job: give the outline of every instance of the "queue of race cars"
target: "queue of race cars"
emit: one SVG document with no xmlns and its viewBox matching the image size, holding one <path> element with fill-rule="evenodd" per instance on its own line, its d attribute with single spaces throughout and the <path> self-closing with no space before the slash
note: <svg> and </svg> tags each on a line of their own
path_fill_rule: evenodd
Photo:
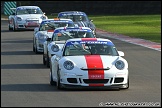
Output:
<svg viewBox="0 0 162 108">
<path fill-rule="evenodd" d="M 66 11 L 58 13 L 58 18 L 49 19 L 42 11 L 38 6 L 20 6 L 15 9 L 14 14 L 9 16 L 8 24 L 9 30 L 13 30 L 13 31 L 25 29 L 34 29 L 33 38 L 33 50 L 36 54 L 38 53 L 42 53 L 42 63 L 48 67 L 50 72 L 49 73 L 49 81 L 51 85 L 55 85 L 58 89 L 69 88 L 108 88 L 129 89 L 129 79 L 128 62 L 121 56 L 124 56 L 124 52 L 118 51 L 116 47 L 112 41 L 108 39 L 102 38 L 97 38 L 96 33 L 96 28 L 92 20 L 89 19 L 85 12 L 77 11 Z"/>
</svg>

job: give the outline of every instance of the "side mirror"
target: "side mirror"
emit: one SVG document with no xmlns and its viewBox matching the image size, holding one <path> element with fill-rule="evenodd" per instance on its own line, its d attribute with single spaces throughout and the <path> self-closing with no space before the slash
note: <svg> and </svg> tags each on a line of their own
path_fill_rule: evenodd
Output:
<svg viewBox="0 0 162 108">
<path fill-rule="evenodd" d="M 78 24 L 74 24 L 75 27 L 79 27 Z"/>
<path fill-rule="evenodd" d="M 91 22 L 94 22 L 92 21 L 94 20 L 90 19 Z"/>
<path fill-rule="evenodd" d="M 37 33 L 39 31 L 39 27 L 35 27 L 37 28 L 34 28 L 34 33 Z"/>
<path fill-rule="evenodd" d="M 119 55 L 120 56 L 124 56 L 124 52 L 122 51 L 118 51 Z"/>
<path fill-rule="evenodd" d="M 61 49 L 55 54 L 60 58 L 62 57 L 62 53 L 63 53 Z"/>
<path fill-rule="evenodd" d="M 47 38 L 46 41 L 50 41 L 51 39 L 52 38 Z"/>
</svg>

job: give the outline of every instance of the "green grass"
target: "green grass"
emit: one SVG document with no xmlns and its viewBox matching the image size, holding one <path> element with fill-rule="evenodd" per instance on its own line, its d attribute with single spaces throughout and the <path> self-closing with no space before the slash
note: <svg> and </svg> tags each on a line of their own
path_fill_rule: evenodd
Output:
<svg viewBox="0 0 162 108">
<path fill-rule="evenodd" d="M 95 23 L 96 28 L 97 28 L 114 33 L 125 35 L 132 37 L 134 37 L 149 40 L 154 42 L 161 43 L 161 15 L 130 15 L 118 16 L 114 16 L 94 15 L 88 15 L 91 20 L 92 18 L 94 25 Z M 54 16 L 48 15 L 47 14 L 48 18 L 55 18 L 58 16 L 56 15 L 52 15 Z M 5 17 L 7 18 L 9 17 L 5 15 L 1 15 L 1 17 Z"/>
<path fill-rule="evenodd" d="M 96 28 L 102 29 L 106 31 L 108 31 L 114 33 L 126 35 L 131 37 L 135 37 L 144 39 L 149 40 L 155 42 L 161 43 L 161 15 L 128 15 L 130 16 L 124 15 L 126 16 L 89 16 L 90 19 L 93 19 L 93 21 L 96 26 Z"/>
</svg>

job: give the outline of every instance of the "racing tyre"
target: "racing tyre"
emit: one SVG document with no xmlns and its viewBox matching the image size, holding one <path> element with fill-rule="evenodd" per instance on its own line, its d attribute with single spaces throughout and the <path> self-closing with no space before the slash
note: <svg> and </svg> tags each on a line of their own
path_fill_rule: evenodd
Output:
<svg viewBox="0 0 162 108">
<path fill-rule="evenodd" d="M 49 69 L 50 65 L 48 53 L 47 52 L 47 58 L 46 65 Z"/>
<path fill-rule="evenodd" d="M 39 53 L 37 49 L 37 46 L 35 46 L 35 53 L 38 54 Z"/>
<path fill-rule="evenodd" d="M 13 31 L 16 31 L 15 24 L 14 22 L 13 27 Z"/>
<path fill-rule="evenodd" d="M 35 52 L 34 41 L 33 39 L 33 52 Z"/>
<path fill-rule="evenodd" d="M 46 65 L 45 56 L 43 53 L 43 64 Z"/>
<path fill-rule="evenodd" d="M 57 75 L 57 84 L 56 82 L 57 86 L 57 89 L 61 90 L 62 88 L 61 84 L 60 83 L 60 73 L 58 68 Z"/>
<path fill-rule="evenodd" d="M 35 53 L 38 54 L 37 47 L 35 49 Z"/>
<path fill-rule="evenodd" d="M 56 85 L 56 83 L 57 82 L 53 81 L 52 72 L 50 72 L 50 85 Z"/>
<path fill-rule="evenodd" d="M 12 29 L 9 24 L 8 27 L 9 31 L 13 30 Z"/>
</svg>

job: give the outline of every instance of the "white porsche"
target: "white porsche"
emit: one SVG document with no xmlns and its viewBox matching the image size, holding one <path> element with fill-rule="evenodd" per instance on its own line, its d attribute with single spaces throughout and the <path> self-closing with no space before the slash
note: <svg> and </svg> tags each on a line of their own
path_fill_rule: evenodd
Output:
<svg viewBox="0 0 162 108">
<path fill-rule="evenodd" d="M 47 19 L 42 21 L 39 27 L 37 27 L 34 29 L 33 40 L 33 50 L 36 54 L 38 53 L 42 53 L 43 51 L 43 45 L 47 38 L 51 38 L 53 33 L 56 28 L 63 27 L 73 27 L 75 26 L 73 21 L 70 19 L 63 19 L 55 18 L 53 19 Z"/>
<path fill-rule="evenodd" d="M 42 20 L 47 19 L 49 18 L 42 12 L 43 11 L 39 8 L 41 7 L 35 6 L 20 6 L 16 8 L 12 8 L 13 11 L 14 9 L 14 13 L 13 14 L 9 16 L 8 20 L 8 24 L 9 30 L 14 30 L 14 31 L 22 29 L 34 29 L 34 28 L 39 26 L 42 21 Z"/>
<path fill-rule="evenodd" d="M 129 87 L 129 81 L 128 62 L 121 56 L 124 56 L 124 52 L 120 51 L 118 51 L 114 44 L 109 40 L 108 39 L 98 38 L 74 38 L 76 39 L 71 39 L 67 40 L 62 49 L 61 48 L 59 53 L 51 57 L 50 76 L 50 84 L 52 85 L 56 85 L 58 89 L 76 87 L 82 88 L 86 87 L 91 88 L 109 88 L 128 89 Z"/>
<path fill-rule="evenodd" d="M 43 64 L 47 66 L 48 67 L 50 67 L 50 58 L 54 55 L 60 51 L 61 50 L 57 50 L 62 48 L 64 44 L 67 39 L 76 38 L 94 38 L 95 36 L 90 28 L 86 27 L 61 27 L 56 29 L 55 30 L 53 33 L 52 38 L 49 37 L 44 43 L 43 46 L 44 46 L 43 57 Z"/>
</svg>

